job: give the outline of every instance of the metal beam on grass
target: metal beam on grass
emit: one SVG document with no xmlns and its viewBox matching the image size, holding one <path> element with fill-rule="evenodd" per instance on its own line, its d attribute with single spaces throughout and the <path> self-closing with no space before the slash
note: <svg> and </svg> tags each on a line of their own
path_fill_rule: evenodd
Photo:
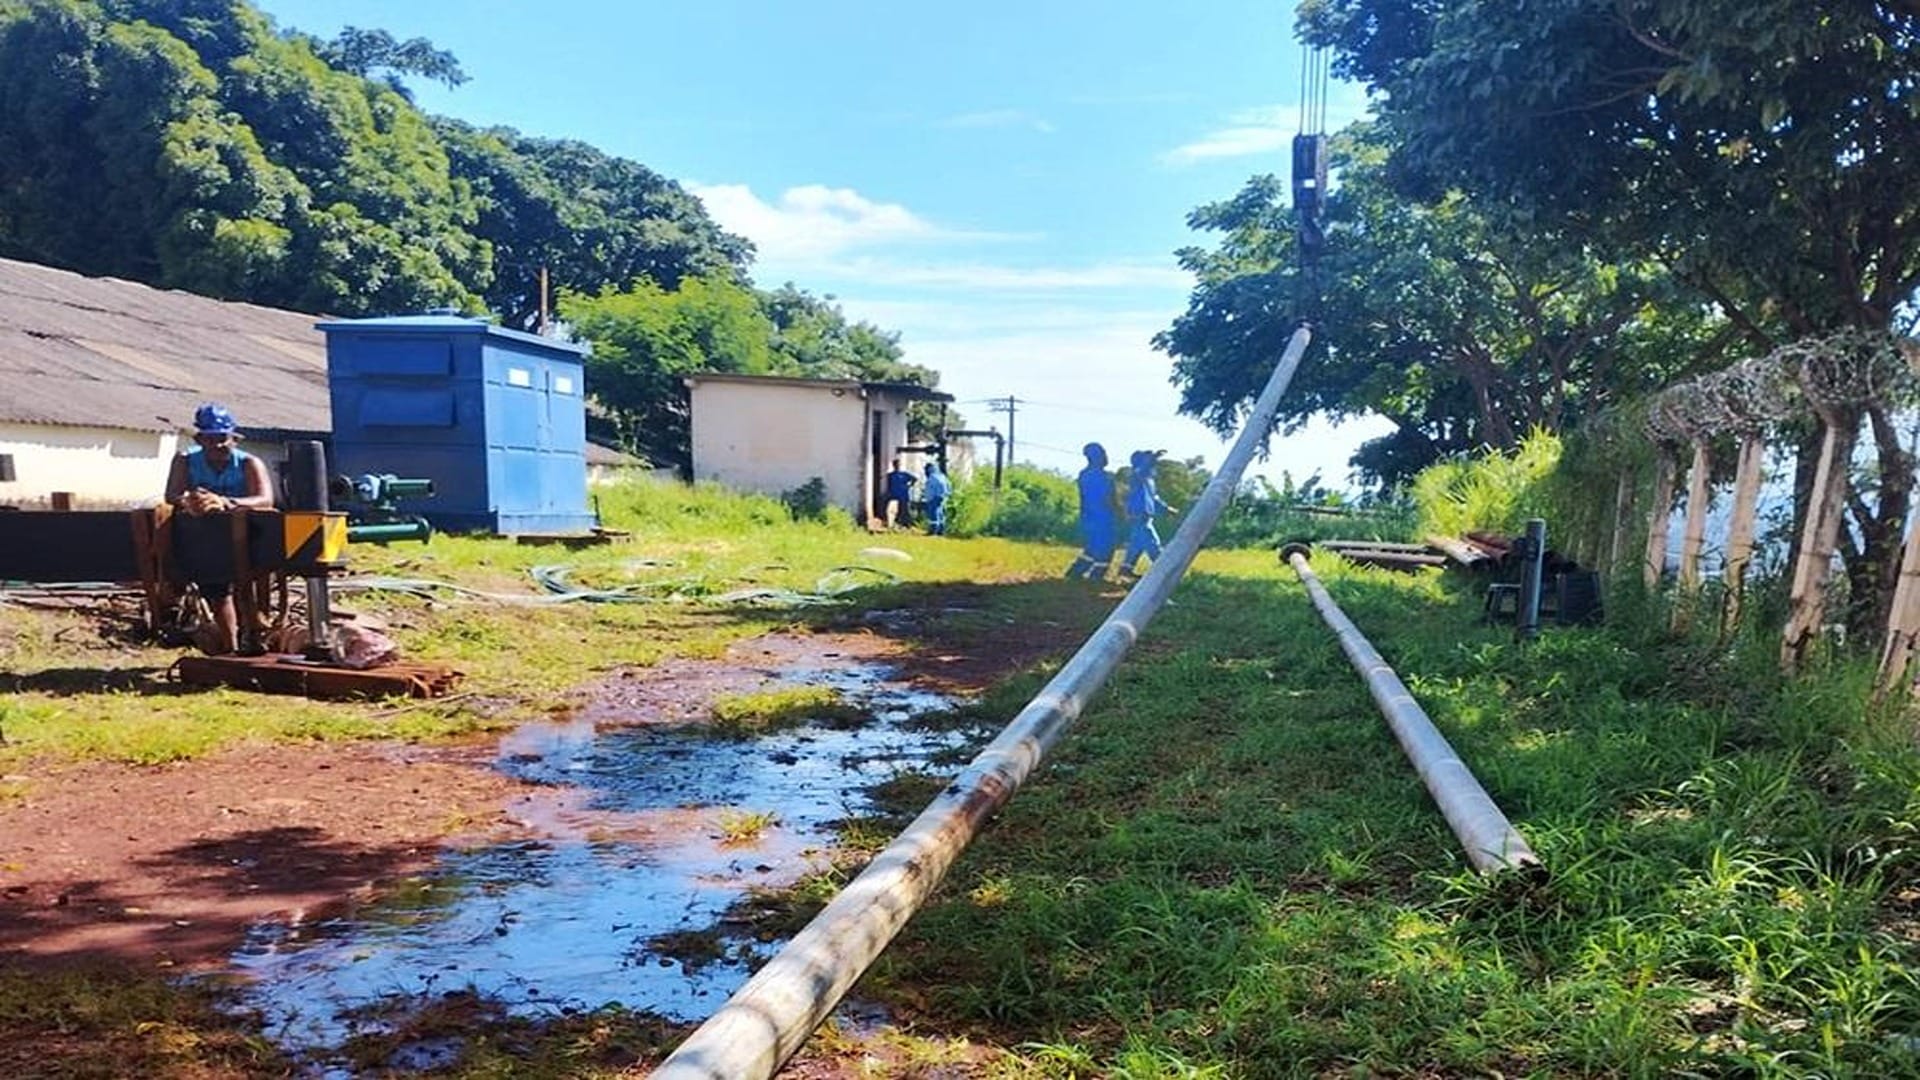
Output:
<svg viewBox="0 0 1920 1080">
<path fill-rule="evenodd" d="M 1317 612 L 1337 636 L 1341 648 L 1363 679 L 1398 741 L 1478 871 L 1487 873 L 1540 865 L 1535 854 L 1420 707 L 1403 682 L 1335 602 L 1309 566 L 1305 545 L 1290 544 L 1281 552 L 1307 590 Z"/>
<path fill-rule="evenodd" d="M 1227 457 L 1157 561 L 1053 679 L 938 797 L 796 936 L 659 1066 L 655 1080 L 728 1080 L 769 1077 L 792 1055 L 917 911 L 989 816 L 1012 797 L 1108 678 L 1179 581 L 1232 496 L 1247 465 L 1270 431 L 1281 399 L 1311 339 L 1305 326 L 1296 330 Z"/>
</svg>

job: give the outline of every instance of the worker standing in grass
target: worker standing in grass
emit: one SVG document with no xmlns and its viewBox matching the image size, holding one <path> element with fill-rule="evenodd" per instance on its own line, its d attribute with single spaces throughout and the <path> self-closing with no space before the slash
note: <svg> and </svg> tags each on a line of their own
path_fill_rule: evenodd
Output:
<svg viewBox="0 0 1920 1080">
<path fill-rule="evenodd" d="M 1083 577 L 1090 580 L 1104 580 L 1117 542 L 1117 519 L 1113 478 L 1107 472 L 1108 456 L 1101 443 L 1093 442 L 1082 448 L 1088 464 L 1078 475 L 1079 521 L 1084 548 L 1065 573 L 1068 579 Z"/>
<path fill-rule="evenodd" d="M 1133 579 L 1135 563 L 1143 553 L 1153 562 L 1161 556 L 1162 549 L 1154 521 L 1155 514 L 1174 510 L 1159 498 L 1154 481 L 1154 472 L 1158 457 L 1157 451 L 1136 451 L 1130 457 L 1132 479 L 1126 502 L 1130 531 L 1128 544 L 1120 568 L 1123 579 Z"/>
<path fill-rule="evenodd" d="M 263 460 L 238 448 L 240 437 L 234 415 L 224 406 L 208 402 L 195 411 L 195 448 L 173 459 L 165 493 L 166 502 L 177 511 L 172 527 L 172 543 L 179 566 L 210 606 L 216 632 L 213 653 L 237 653 L 240 643 L 232 592 L 232 530 L 227 514 L 236 509 L 267 509 L 273 506 L 272 482 Z"/>
<path fill-rule="evenodd" d="M 931 535 L 945 535 L 946 528 L 945 513 L 945 504 L 951 493 L 951 483 L 941 470 L 937 462 L 929 461 L 925 466 L 925 480 L 923 488 L 923 496 L 925 500 L 928 530 Z"/>
<path fill-rule="evenodd" d="M 913 488 L 918 480 L 911 472 L 904 470 L 899 457 L 892 460 L 892 469 L 885 477 L 885 503 L 882 509 L 882 521 L 889 526 L 907 526 L 910 521 L 910 502 Z"/>
</svg>

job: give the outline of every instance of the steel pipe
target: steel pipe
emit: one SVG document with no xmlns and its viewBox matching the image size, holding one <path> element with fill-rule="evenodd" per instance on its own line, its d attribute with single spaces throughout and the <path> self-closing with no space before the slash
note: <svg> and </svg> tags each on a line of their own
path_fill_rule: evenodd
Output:
<svg viewBox="0 0 1920 1080">
<path fill-rule="evenodd" d="M 1281 552 L 1307 590 L 1317 612 L 1335 634 L 1344 653 L 1363 678 L 1398 741 L 1478 871 L 1487 873 L 1540 865 L 1535 854 L 1427 716 L 1401 680 L 1335 602 L 1309 566 L 1304 545 L 1290 545 Z"/>
<path fill-rule="evenodd" d="M 1516 623 L 1516 635 L 1520 640 L 1529 641 L 1539 636 L 1544 560 L 1546 552 L 1546 527 L 1544 519 L 1535 518 L 1527 521 L 1522 542 L 1518 545 L 1520 560 L 1520 585 Z"/>
<path fill-rule="evenodd" d="M 651 1074 L 658 1080 L 727 1080 L 769 1077 L 793 1054 L 924 902 L 987 818 L 1016 792 L 1108 678 L 1192 562 L 1206 536 L 1230 500 L 1244 470 L 1269 433 L 1281 399 L 1311 339 L 1305 326 L 1296 330 L 1231 451 L 1157 561 L 1057 675 L 870 865 Z"/>
</svg>

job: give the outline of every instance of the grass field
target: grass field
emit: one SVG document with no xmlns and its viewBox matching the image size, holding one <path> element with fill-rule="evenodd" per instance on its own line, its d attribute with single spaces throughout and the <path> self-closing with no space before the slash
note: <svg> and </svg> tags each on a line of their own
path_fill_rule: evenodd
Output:
<svg viewBox="0 0 1920 1080">
<path fill-rule="evenodd" d="M 1478 599 L 1464 582 L 1315 565 L 1337 599 L 1380 649 L 1545 861 L 1537 879 L 1477 877 L 1293 578 L 1267 551 L 1209 551 L 1045 769 L 993 824 L 855 993 L 887 1003 L 911 1025 L 879 1075 L 912 1075 L 979 1050 L 970 1075 L 1074 1077 L 1484 1076 L 1920 1076 L 1920 987 L 1915 980 L 1920 908 L 1913 844 L 1920 827 L 1920 765 L 1907 712 L 1866 706 L 1867 670 L 1839 662 L 1790 685 L 1772 675 L 1768 642 L 1722 650 L 1658 633 L 1659 618 L 1623 597 L 1608 628 L 1549 631 L 1529 646 L 1477 621 Z M 396 721 L 375 706 L 289 706 L 263 720 L 246 695 L 155 696 L 79 685 L 78 663 L 150 671 L 160 650 L 76 648 L 70 616 L 10 617 L 0 635 L 0 665 L 22 684 L 0 702 L 4 766 L 52 755 L 159 761 L 253 741 L 433 735 L 513 723 L 598 669 L 715 652 L 727 641 L 778 626 L 844 617 L 845 608 L 711 602 L 741 588 L 824 595 L 850 564 L 892 570 L 903 582 L 862 593 L 859 608 L 966 586 L 972 607 L 942 627 L 950 644 L 1052 622 L 1084 626 L 1110 601 L 1054 579 L 1070 554 L 1060 547 L 863 533 L 787 520 L 779 504 L 648 486 L 608 501 L 610 522 L 636 530 L 633 543 L 576 555 L 461 538 L 353 556 L 358 570 L 532 594 L 530 566 L 565 561 L 581 586 L 645 586 L 647 603 L 445 608 L 395 593 L 348 603 L 386 614 L 410 653 L 468 669 L 473 697 Z M 273 1076 L 287 1066 L 234 1021 L 152 980 L 109 982 L 0 976 L 0 1032 L 110 1048 L 151 1075 Z M 643 1058 L 667 1036 L 643 1017 L 574 1018 L 543 1032 L 486 1020 L 481 1009 L 467 1019 L 489 1033 L 447 1075 L 607 1076 L 625 1067 L 608 1042 Z M 1046 663 L 995 688 L 972 712 L 1009 719 L 1052 671 Z M 745 737 L 783 701 L 729 701 Z M 876 544 L 906 552 L 912 561 L 860 553 Z M 804 884 L 809 903 L 831 882 Z"/>
<path fill-rule="evenodd" d="M 1862 708 L 1867 674 L 1845 666 L 1785 687 L 1771 675 L 1765 646 L 1728 657 L 1618 629 L 1551 631 L 1531 647 L 1473 621 L 1478 606 L 1441 579 L 1331 570 L 1321 574 L 1537 849 L 1548 869 L 1537 881 L 1476 877 L 1300 591 L 1264 554 L 1210 556 L 1062 749 L 1051 773 L 1017 800 L 880 965 L 867 990 L 1021 1050 L 1022 1069 L 1058 1076 L 1529 1075 L 1916 1075 L 1920 990 L 1915 983 L 1913 837 L 1920 820 L 1920 773 L 1907 716 Z M 1031 684 L 1005 690 L 1007 709 Z"/>
</svg>

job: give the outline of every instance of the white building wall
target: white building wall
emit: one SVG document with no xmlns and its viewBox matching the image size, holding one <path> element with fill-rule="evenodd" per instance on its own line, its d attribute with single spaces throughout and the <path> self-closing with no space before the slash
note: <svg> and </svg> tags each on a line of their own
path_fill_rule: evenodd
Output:
<svg viewBox="0 0 1920 1080">
<path fill-rule="evenodd" d="M 817 475 L 825 483 L 828 502 L 859 516 L 863 511 L 864 419 L 865 401 L 856 387 L 700 381 L 693 386 L 691 397 L 691 443 L 693 478 L 775 496 L 803 485 Z"/>
<path fill-rule="evenodd" d="M 120 429 L 0 423 L 0 455 L 11 455 L 13 481 L 0 481 L 0 505 L 28 509 L 49 509 L 53 492 L 71 492 L 74 509 L 120 509 L 155 503 L 162 497 L 172 457 L 179 451 L 182 436 L 173 433 L 139 432 Z"/>
<path fill-rule="evenodd" d="M 162 498 L 173 457 L 190 447 L 191 437 L 184 433 L 138 432 L 124 429 L 24 424 L 0 422 L 0 455 L 12 456 L 14 481 L 0 481 L 0 505 L 26 510 L 50 510 L 54 492 L 71 493 L 73 510 L 127 509 L 158 503 Z M 246 441 L 241 448 L 264 459 L 276 480 L 286 453 L 283 443 Z"/>
</svg>

